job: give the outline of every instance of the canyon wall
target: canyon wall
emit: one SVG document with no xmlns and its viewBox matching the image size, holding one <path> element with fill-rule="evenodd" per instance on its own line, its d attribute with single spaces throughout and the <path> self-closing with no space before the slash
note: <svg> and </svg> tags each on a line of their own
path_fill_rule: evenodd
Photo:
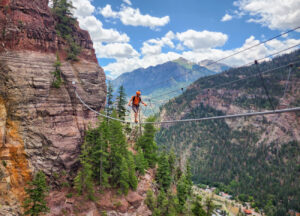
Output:
<svg viewBox="0 0 300 216">
<path fill-rule="evenodd" d="M 67 43 L 55 33 L 55 21 L 48 7 L 48 0 L 1 0 L 0 5 L 0 145 L 0 215 L 19 215 L 21 211 L 20 204 L 24 197 L 24 187 L 27 181 L 31 179 L 33 173 L 38 170 L 43 170 L 48 176 L 65 169 L 69 177 L 74 176 L 78 165 L 78 156 L 83 139 L 85 130 L 97 121 L 97 116 L 92 112 L 84 107 L 75 96 L 73 81 L 76 81 L 77 91 L 86 103 L 96 110 L 103 108 L 105 104 L 106 92 L 105 75 L 103 70 L 98 64 L 92 42 L 88 33 L 77 26 L 74 32 L 77 44 L 81 46 L 81 53 L 77 62 L 65 61 Z M 57 53 L 59 54 L 62 64 L 61 69 L 63 82 L 59 88 L 54 88 L 52 84 L 54 79 L 53 71 Z"/>
</svg>

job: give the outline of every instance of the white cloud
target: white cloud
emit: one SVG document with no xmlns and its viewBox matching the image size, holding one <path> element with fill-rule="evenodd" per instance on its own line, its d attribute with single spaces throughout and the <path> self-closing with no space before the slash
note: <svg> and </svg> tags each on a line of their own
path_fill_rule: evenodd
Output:
<svg viewBox="0 0 300 216">
<path fill-rule="evenodd" d="M 86 17 L 80 17 L 78 18 L 80 25 L 82 29 L 88 30 L 92 38 L 93 42 L 106 42 L 110 43 L 115 42 L 127 42 L 130 40 L 128 36 L 126 34 L 122 34 L 117 31 L 113 29 L 107 29 L 103 28 L 102 22 L 99 20 L 94 16 L 88 16 Z"/>
<path fill-rule="evenodd" d="M 169 31 L 165 36 L 159 39 L 151 39 L 143 43 L 143 47 L 141 49 L 143 55 L 156 55 L 161 53 L 162 47 L 167 46 L 171 48 L 174 48 L 175 46 L 173 42 L 171 41 L 175 38 L 175 34 L 171 31 Z"/>
<path fill-rule="evenodd" d="M 95 10 L 95 8 L 91 3 L 89 0 L 72 0 L 73 6 L 75 7 L 74 14 L 75 17 L 82 17 L 91 16 Z"/>
<path fill-rule="evenodd" d="M 112 6 L 108 4 L 108 6 L 107 4 L 104 8 L 100 8 L 99 10 L 102 15 L 103 16 L 107 18 L 116 18 L 118 17 L 118 13 L 113 11 L 111 7 Z"/>
<path fill-rule="evenodd" d="M 205 49 L 215 47 L 219 47 L 224 45 L 228 39 L 227 35 L 220 32 L 216 32 L 204 31 L 200 32 L 193 30 L 188 30 L 188 31 L 181 33 L 177 33 L 176 35 L 179 40 L 187 47 L 193 50 Z"/>
<path fill-rule="evenodd" d="M 95 11 L 95 7 L 92 5 L 90 0 L 72 0 L 73 5 L 75 8 L 73 12 L 75 17 L 78 19 L 79 24 L 82 29 L 87 30 L 90 34 L 93 41 L 96 52 L 98 58 L 118 58 L 131 57 L 135 57 L 139 55 L 128 42 L 131 41 L 127 34 L 121 33 L 114 29 L 108 29 L 104 28 L 102 22 L 93 15 Z M 103 44 L 106 43 L 106 45 Z"/>
<path fill-rule="evenodd" d="M 226 13 L 222 18 L 221 21 L 224 22 L 232 20 L 233 17 L 230 15 Z"/>
<path fill-rule="evenodd" d="M 113 29 L 107 29 L 103 28 L 103 23 L 92 14 L 95 12 L 95 7 L 91 4 L 90 0 L 72 0 L 73 6 L 75 7 L 74 12 L 74 16 L 78 19 L 80 27 L 85 30 L 89 31 L 90 34 L 93 41 L 94 42 L 127 42 L 131 39 L 125 34 L 122 34 L 117 31 Z"/>
<path fill-rule="evenodd" d="M 252 49 L 247 51 L 231 57 L 221 62 L 232 66 L 239 66 L 253 62 L 257 59 L 263 58 L 267 56 L 289 47 L 293 46 L 300 43 L 300 39 L 298 40 L 293 39 L 289 39 L 284 41 L 276 40 L 271 41 L 263 45 L 258 46 Z M 250 36 L 250 37 L 246 39 L 244 44 L 240 47 L 235 49 L 230 50 L 212 49 L 208 49 L 197 51 L 187 51 L 182 53 L 182 57 L 183 57 L 193 62 L 199 62 L 206 59 L 217 60 L 225 57 L 235 53 L 244 49 L 260 43 L 254 36 Z M 295 49 L 288 50 L 284 53 L 288 53 L 298 48 L 293 48 Z"/>
<path fill-rule="evenodd" d="M 99 10 L 100 14 L 106 18 L 119 18 L 124 25 L 139 26 L 149 27 L 152 29 L 156 29 L 154 28 L 164 26 L 169 23 L 170 19 L 169 16 L 159 17 L 149 16 L 151 15 L 145 14 L 141 14 L 140 10 L 138 8 L 136 9 L 126 6 L 122 6 L 119 12 L 114 11 L 111 9 L 111 5 L 107 4 L 104 8 L 100 8 Z"/>
<path fill-rule="evenodd" d="M 238 7 L 241 14 L 249 14 L 252 18 L 247 21 L 258 23 L 271 29 L 284 30 L 294 28 L 299 26 L 300 20 L 300 0 L 239 0 L 235 2 L 234 1 L 234 5 Z"/>
<path fill-rule="evenodd" d="M 123 2 L 129 5 L 133 5 L 132 4 L 130 0 L 123 0 Z"/>
<path fill-rule="evenodd" d="M 209 48 L 205 49 L 185 51 L 181 53 L 172 52 L 164 53 L 159 53 L 151 55 L 146 55 L 141 58 L 141 57 L 126 58 L 118 59 L 117 62 L 112 63 L 104 67 L 104 71 L 109 71 L 113 79 L 125 72 L 129 72 L 134 70 L 138 68 L 146 68 L 150 66 L 153 66 L 177 59 L 180 57 L 182 57 L 192 62 L 198 63 L 199 62 L 206 59 L 217 60 L 225 57 L 235 53 L 249 47 L 261 43 L 253 36 L 248 37 L 244 43 L 241 47 L 230 50 L 225 50 L 213 48 Z M 257 59 L 263 58 L 286 48 L 300 43 L 300 38 L 299 40 L 293 39 L 289 39 L 282 41 L 278 40 L 274 40 L 267 43 L 263 45 L 258 46 L 248 51 L 244 52 L 229 58 L 221 62 L 229 65 L 233 67 L 239 66 L 253 62 Z M 286 54 L 292 51 L 292 49 L 285 52 Z M 298 49 L 294 48 L 293 50 Z"/>
<path fill-rule="evenodd" d="M 127 58 L 131 58 L 138 57 L 139 55 L 139 54 L 130 44 L 124 43 L 112 43 L 105 45 L 104 45 L 101 43 L 95 43 L 95 47 L 97 56 L 99 58 L 113 58 L 118 59 Z"/>
<path fill-rule="evenodd" d="M 152 45 L 146 42 L 145 43 L 144 41 L 143 46 L 141 49 L 142 54 L 145 55 L 157 55 L 161 53 L 162 48 L 161 46 L 156 44 L 157 45 Z"/>
<path fill-rule="evenodd" d="M 167 62 L 182 57 L 194 62 L 198 62 L 205 59 L 217 60 L 222 58 L 260 42 L 253 36 L 249 37 L 241 47 L 230 50 L 223 50 L 217 47 L 221 47 L 228 41 L 228 37 L 225 33 L 217 32 L 203 31 L 199 32 L 191 29 L 185 32 L 174 33 L 170 31 L 160 38 L 155 38 L 145 41 L 141 50 L 141 54 L 136 51 L 129 43 L 130 39 L 127 34 L 118 31 L 114 29 L 108 29 L 104 28 L 102 22 L 94 16 L 95 11 L 95 7 L 91 4 L 92 0 L 72 0 L 75 7 L 74 14 L 78 19 L 80 26 L 90 32 L 98 58 L 112 58 L 117 61 L 102 68 L 107 72 L 110 72 L 111 76 L 115 78 L 124 72 L 128 72 L 138 68 L 144 68 Z M 257 59 L 264 57 L 293 45 L 299 44 L 300 40 L 285 38 L 281 37 L 280 40 L 276 39 L 248 51 L 227 59 L 223 62 L 231 66 L 236 66 L 251 62 Z M 123 22 L 126 16 L 120 14 L 125 13 L 129 7 L 123 6 L 119 12 L 114 12 L 108 4 L 106 7 L 102 9 L 102 13 L 107 17 L 114 18 L 118 18 Z M 145 20 L 139 21 L 141 25 L 148 26 L 152 28 L 157 27 L 151 16 L 141 14 L 138 9 L 129 8 L 138 17 L 141 16 Z M 162 53 L 163 46 L 177 51 L 175 52 Z M 246 10 L 241 10 L 237 12 L 233 12 L 234 17 L 245 14 Z M 237 2 L 256 2 L 259 0 L 240 0 Z M 149 20 L 148 20 L 143 16 L 150 16 Z M 132 17 L 133 23 L 136 18 Z M 238 8 L 243 8 L 240 4 Z M 248 7 L 246 7 L 249 12 L 250 10 Z M 236 1 L 235 5 L 239 5 Z"/>
</svg>

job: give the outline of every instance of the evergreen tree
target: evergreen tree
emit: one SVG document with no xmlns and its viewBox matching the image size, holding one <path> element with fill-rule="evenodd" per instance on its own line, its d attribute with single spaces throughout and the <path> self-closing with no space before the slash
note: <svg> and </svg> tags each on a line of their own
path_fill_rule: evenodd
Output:
<svg viewBox="0 0 300 216">
<path fill-rule="evenodd" d="M 135 154 L 135 159 L 137 171 L 138 171 L 140 175 L 144 175 L 145 173 L 145 169 L 149 168 L 148 167 L 148 164 L 146 159 L 145 159 L 143 151 L 139 148 L 136 155 Z"/>
<path fill-rule="evenodd" d="M 112 105 L 113 107 L 113 86 L 111 81 L 108 81 L 107 97 L 107 104 L 106 111 L 106 115 L 109 116 L 112 114 L 113 109 Z"/>
<path fill-rule="evenodd" d="M 172 178 L 171 179 L 170 167 L 168 157 L 166 153 L 164 152 L 163 152 L 159 159 L 158 163 L 158 167 L 156 177 L 156 179 L 162 190 L 167 191 L 169 188 L 170 187 Z"/>
<path fill-rule="evenodd" d="M 168 204 L 167 211 L 167 215 L 170 216 L 176 216 L 177 214 L 177 206 L 179 205 L 178 200 L 176 196 L 172 194 L 173 193 L 169 190 L 167 194 Z"/>
<path fill-rule="evenodd" d="M 98 127 L 94 129 L 89 129 L 87 132 L 86 137 L 86 141 L 90 147 L 89 152 L 89 157 L 91 162 L 93 173 L 93 177 L 98 180 L 99 184 L 104 187 L 108 187 L 109 185 L 109 173 L 108 175 L 107 170 L 109 167 L 109 163 L 108 159 L 109 155 L 108 148 L 108 143 L 109 131 L 108 124 L 106 121 L 102 121 Z"/>
<path fill-rule="evenodd" d="M 91 162 L 89 158 L 89 154 L 90 146 L 89 146 L 87 141 L 83 144 L 82 148 L 82 152 L 80 156 L 80 160 L 81 166 L 82 166 L 74 180 L 75 187 L 77 190 L 78 194 L 82 194 L 85 192 L 87 192 L 88 196 L 88 198 L 92 200 L 94 197 L 93 180 L 92 176 L 93 174 Z"/>
<path fill-rule="evenodd" d="M 185 205 L 187 199 L 189 194 L 189 185 L 188 185 L 186 176 L 183 174 L 179 180 L 178 184 L 177 185 L 177 195 L 179 203 L 179 211 L 182 212 L 183 212 Z"/>
<path fill-rule="evenodd" d="M 185 173 L 186 171 L 185 177 L 186 175 L 186 180 L 188 192 L 189 196 L 190 195 L 192 191 L 193 182 L 192 181 L 192 175 L 191 168 L 189 160 L 186 165 L 186 169 Z"/>
<path fill-rule="evenodd" d="M 212 198 L 208 198 L 205 200 L 205 204 L 206 212 L 207 216 L 211 216 L 212 215 L 215 208 L 215 206 L 212 200 Z"/>
<path fill-rule="evenodd" d="M 138 180 L 136 176 L 136 166 L 134 160 L 133 154 L 130 152 L 129 151 L 128 158 L 128 167 L 129 177 L 128 181 L 129 179 L 129 184 L 132 189 L 135 190 L 137 189 L 138 181 Z"/>
<path fill-rule="evenodd" d="M 157 145 L 155 141 L 154 140 L 156 131 L 153 125 L 154 124 L 146 124 L 144 127 L 144 131 L 143 135 L 139 138 L 136 144 L 137 146 L 137 148 L 141 148 L 147 161 L 149 166 L 153 168 L 155 166 L 157 158 Z M 156 120 L 152 117 L 151 117 L 146 120 L 146 121 L 150 122 Z"/>
<path fill-rule="evenodd" d="M 97 167 L 99 167 L 99 182 L 101 186 L 108 187 L 109 185 L 109 178 L 110 176 L 107 170 L 109 167 L 109 153 L 108 146 L 109 132 L 108 123 L 105 121 L 104 120 L 101 124 L 99 129 L 101 134 L 100 137 L 99 145 L 97 145 L 97 148 L 94 154 L 94 155 L 96 158 L 94 159 L 99 158 L 99 164 L 97 164 Z"/>
<path fill-rule="evenodd" d="M 71 11 L 74 7 L 73 8 L 72 2 L 65 0 L 54 0 L 53 4 L 53 8 L 52 10 L 57 20 L 56 31 L 57 29 L 58 34 L 64 38 L 65 39 L 72 34 L 73 31 L 72 28 L 76 22 L 76 20 L 73 16 Z"/>
<path fill-rule="evenodd" d="M 82 161 L 81 163 L 82 167 L 78 173 L 74 180 L 75 187 L 79 195 L 81 195 L 85 192 L 87 192 L 88 196 L 89 199 L 93 200 L 94 198 L 94 193 L 93 184 L 92 173 L 93 173 L 91 168 L 92 168 L 91 164 L 90 164 L 86 161 Z"/>
<path fill-rule="evenodd" d="M 153 190 L 149 190 L 148 189 L 146 198 L 145 202 L 148 208 L 153 212 L 154 212 L 154 211 L 157 206 L 156 200 L 152 191 Z"/>
<path fill-rule="evenodd" d="M 182 174 L 183 174 L 181 169 L 179 168 L 181 167 L 177 167 L 174 175 L 174 181 L 177 182 L 180 178 Z"/>
<path fill-rule="evenodd" d="M 129 188 L 128 179 L 129 181 L 128 165 L 126 160 L 123 156 L 121 160 L 120 171 L 119 182 L 119 186 L 121 189 L 123 193 L 127 195 Z"/>
<path fill-rule="evenodd" d="M 24 205 L 25 211 L 25 215 L 37 216 L 41 214 L 41 213 L 45 213 L 49 210 L 47 206 L 46 205 L 45 196 L 46 198 L 46 193 L 48 190 L 45 174 L 41 171 L 39 171 L 35 176 L 32 182 L 29 183 L 29 187 L 25 188 L 25 190 L 28 196 L 25 198 Z"/>
<path fill-rule="evenodd" d="M 126 103 L 127 105 L 126 96 L 125 90 L 122 84 L 119 88 L 118 93 L 118 95 L 116 99 L 117 105 L 117 109 L 118 117 L 123 120 L 125 119 L 126 113 Z"/>
<path fill-rule="evenodd" d="M 192 212 L 194 216 L 206 216 L 206 212 L 205 212 L 201 203 L 201 197 L 199 196 L 198 195 L 196 199 L 193 203 Z"/>
<path fill-rule="evenodd" d="M 173 149 L 170 150 L 172 151 L 170 151 L 168 159 L 169 159 L 170 171 L 170 172 L 176 174 L 174 173 L 175 169 L 175 166 L 176 156 Z"/>
<path fill-rule="evenodd" d="M 80 46 L 77 44 L 75 39 L 73 35 L 73 29 L 75 28 L 76 20 L 73 16 L 72 11 L 74 8 L 71 1 L 65 0 L 54 0 L 53 4 L 53 8 L 52 11 L 55 17 L 57 22 L 55 27 L 58 35 L 65 39 L 68 44 L 67 56 L 68 60 L 72 60 L 73 61 L 77 60 L 77 56 L 80 54 L 81 50 Z"/>
<path fill-rule="evenodd" d="M 160 215 L 167 215 L 168 209 L 168 200 L 165 192 L 163 191 L 165 190 L 160 190 L 160 191 L 157 197 L 157 205 L 159 206 L 157 206 L 159 209 Z"/>
<path fill-rule="evenodd" d="M 124 134 L 123 133 L 123 128 L 121 123 L 117 121 L 110 121 L 109 126 L 110 134 L 109 138 L 110 148 L 110 167 L 111 181 L 114 187 L 120 184 L 119 179 L 121 172 L 123 171 L 121 167 L 122 163 L 124 167 L 124 165 L 122 162 L 123 159 L 128 157 L 127 154 L 128 154 L 127 145 L 126 139 Z M 116 117 L 116 111 L 113 111 L 112 117 Z M 128 172 L 128 165 L 127 167 L 127 174 Z"/>
</svg>

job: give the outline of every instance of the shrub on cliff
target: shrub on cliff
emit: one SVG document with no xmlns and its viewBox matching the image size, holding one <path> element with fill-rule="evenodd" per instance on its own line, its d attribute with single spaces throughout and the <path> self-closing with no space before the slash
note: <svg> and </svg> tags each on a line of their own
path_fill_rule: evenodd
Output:
<svg viewBox="0 0 300 216">
<path fill-rule="evenodd" d="M 73 16 L 72 11 L 73 7 L 72 2 L 65 0 L 54 0 L 53 3 L 53 7 L 52 11 L 55 17 L 57 22 L 56 27 L 55 26 L 58 35 L 64 39 L 67 43 L 69 47 L 67 50 L 67 59 L 70 60 L 74 61 L 78 60 L 77 57 L 80 53 L 81 49 L 79 45 L 76 43 L 76 39 L 73 35 L 73 29 L 75 29 L 76 20 Z"/>
<path fill-rule="evenodd" d="M 52 86 L 56 88 L 60 88 L 60 86 L 62 83 L 61 71 L 60 66 L 61 68 L 61 63 L 58 55 L 57 54 L 57 59 L 54 64 L 55 70 L 56 71 L 52 72 L 54 76 L 53 83 L 52 81 Z"/>
<path fill-rule="evenodd" d="M 29 187 L 25 188 L 26 194 L 27 192 L 27 197 L 25 198 L 24 203 L 25 215 L 37 216 L 41 213 L 45 213 L 49 210 L 46 204 L 45 198 L 48 190 L 45 174 L 41 171 L 39 171 L 31 182 L 29 182 Z"/>
</svg>

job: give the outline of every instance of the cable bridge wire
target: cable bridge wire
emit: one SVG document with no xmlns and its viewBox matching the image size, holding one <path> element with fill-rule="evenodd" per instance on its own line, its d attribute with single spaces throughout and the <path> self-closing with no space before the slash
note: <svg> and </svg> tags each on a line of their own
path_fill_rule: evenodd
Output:
<svg viewBox="0 0 300 216">
<path fill-rule="evenodd" d="M 210 63 L 206 65 L 206 67 L 212 65 L 229 58 L 244 52 L 249 50 L 253 48 L 261 45 L 273 40 L 282 36 L 288 34 L 297 30 L 300 28 L 300 26 L 296 27 L 287 31 L 277 35 L 273 37 L 256 44 L 241 50 L 227 56 L 219 59 Z M 183 76 L 189 74 L 187 73 L 183 73 L 185 74 L 180 74 L 169 79 L 160 82 L 154 83 L 156 84 L 151 84 L 151 87 L 156 86 L 163 83 L 173 80 L 175 78 Z"/>
<path fill-rule="evenodd" d="M 229 115 L 218 116 L 208 117 L 190 119 L 172 120 L 168 121 L 150 122 L 140 122 L 137 124 L 161 124 L 170 123 L 189 122 L 202 121 L 209 120 L 213 120 L 231 118 L 235 118 L 249 116 L 265 115 L 281 113 L 288 112 L 295 112 L 300 111 L 300 107 L 293 107 L 295 108 L 290 108 L 278 110 L 269 111 L 257 112 L 245 113 Z M 134 123 L 134 122 L 123 120 L 109 116 L 103 114 L 93 109 L 88 105 L 84 102 L 77 92 L 76 88 L 74 88 L 76 96 L 84 106 L 93 112 L 101 116 L 109 119 L 118 121 L 124 123 Z"/>
<path fill-rule="evenodd" d="M 273 57 L 280 54 L 281 53 L 294 48 L 298 46 L 300 46 L 300 42 L 299 44 L 294 45 L 284 49 L 271 54 L 262 58 L 258 59 L 257 60 L 257 61 L 261 61 L 268 58 Z M 182 87 L 180 88 L 179 88 L 175 90 L 173 90 L 169 92 L 158 95 L 155 96 L 158 97 L 159 97 L 171 94 L 172 93 L 174 93 L 179 91 L 183 88 Z M 207 81 L 214 78 L 214 75 L 210 76 L 208 76 L 200 78 L 203 80 L 205 80 Z M 240 66 L 237 68 L 240 68 L 252 65 L 253 63 L 253 61 L 252 61 L 248 63 Z M 190 86 L 192 84 L 189 84 L 183 87 L 184 88 L 186 88 Z M 170 99 L 166 99 L 165 101 L 166 101 Z"/>
<path fill-rule="evenodd" d="M 230 115 L 220 116 L 209 117 L 188 119 L 176 120 L 157 122 L 139 122 L 139 124 L 162 124 L 167 123 L 186 122 L 201 121 L 208 120 L 212 120 L 230 118 L 244 117 L 246 116 L 263 115 L 274 114 L 286 112 L 295 112 L 300 111 L 300 107 L 294 107 L 296 108 L 291 108 L 275 110 L 271 111 L 255 112 L 239 114 Z M 76 96 L 79 99 L 82 104 L 92 111 L 101 116 L 110 119 L 119 121 L 125 123 L 135 123 L 130 121 L 122 120 L 108 116 L 105 115 L 93 109 L 85 103 L 79 95 L 74 87 Z M 242 80 L 248 79 L 252 77 L 256 77 L 257 75 L 258 74 L 254 74 L 254 75 L 229 82 L 218 85 L 213 88 L 216 88 L 222 86 L 228 85 Z M 260 73 L 262 74 L 280 69 L 290 65 L 292 64 L 290 63 L 286 65 L 275 68 L 262 72 Z M 300 62 L 300 61 L 295 61 L 291 63 L 294 64 Z M 210 88 L 206 88 L 208 89 L 212 88 L 211 86 Z M 200 90 L 204 90 L 206 89 L 202 89 Z"/>
</svg>

